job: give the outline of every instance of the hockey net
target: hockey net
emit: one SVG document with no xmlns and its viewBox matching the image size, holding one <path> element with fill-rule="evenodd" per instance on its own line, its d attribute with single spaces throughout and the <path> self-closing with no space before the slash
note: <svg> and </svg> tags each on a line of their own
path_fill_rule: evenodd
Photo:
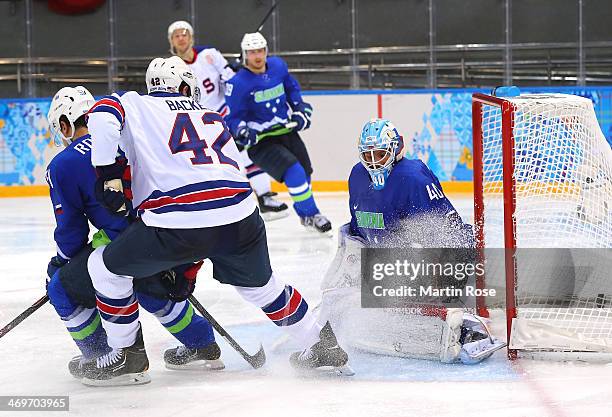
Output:
<svg viewBox="0 0 612 417">
<path fill-rule="evenodd" d="M 488 300 L 480 300 L 479 309 L 484 315 L 489 308 L 505 307 L 510 355 L 536 356 L 544 352 L 568 353 L 589 352 L 612 353 L 612 277 L 608 271 L 612 241 L 612 151 L 600 129 L 591 100 L 576 96 L 558 94 L 528 95 L 505 99 L 474 93 L 473 104 L 475 222 L 478 245 L 487 257 L 491 248 L 504 248 L 502 267 L 495 271 L 488 270 L 481 285 L 505 289 L 505 305 L 487 305 Z M 576 273 L 580 268 L 554 268 L 568 263 L 589 269 L 588 273 Z M 550 252 L 534 250 L 529 248 L 560 248 Z"/>
</svg>

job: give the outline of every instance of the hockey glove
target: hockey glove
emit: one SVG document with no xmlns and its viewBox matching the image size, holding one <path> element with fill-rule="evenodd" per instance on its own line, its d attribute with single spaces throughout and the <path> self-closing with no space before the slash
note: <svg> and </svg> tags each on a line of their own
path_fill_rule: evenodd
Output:
<svg viewBox="0 0 612 417">
<path fill-rule="evenodd" d="M 201 267 L 202 267 L 203 261 L 198 261 L 200 262 L 180 265 L 162 273 L 162 281 L 166 288 L 168 297 L 171 301 L 180 302 L 186 300 L 193 292 L 195 288 L 197 274 Z"/>
<path fill-rule="evenodd" d="M 110 211 L 115 214 L 123 216 L 127 216 L 132 207 L 131 200 L 132 200 L 130 167 L 127 164 L 127 160 L 123 157 L 119 157 L 113 165 L 101 166 L 96 167 L 96 173 L 98 177 L 95 186 L 95 196 L 99 203 Z"/>
<path fill-rule="evenodd" d="M 48 264 L 47 271 L 46 287 L 48 287 L 48 285 L 51 279 L 56 272 L 68 262 L 69 261 L 63 258 L 58 255 L 55 255 L 57 256 L 52 257 Z"/>
<path fill-rule="evenodd" d="M 257 142 L 257 132 L 254 130 L 247 127 L 243 127 L 238 130 L 237 134 L 235 139 L 237 143 L 244 147 L 249 147 L 254 146 Z"/>
<path fill-rule="evenodd" d="M 308 129 L 311 125 L 311 117 L 313 110 L 311 105 L 304 102 L 294 104 L 293 111 L 290 118 L 290 121 L 296 123 L 295 131 L 302 131 Z"/>
</svg>

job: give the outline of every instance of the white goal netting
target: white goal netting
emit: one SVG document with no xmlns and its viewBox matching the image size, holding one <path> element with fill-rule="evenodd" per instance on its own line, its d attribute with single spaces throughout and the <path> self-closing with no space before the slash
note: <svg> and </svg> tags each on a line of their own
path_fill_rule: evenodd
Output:
<svg viewBox="0 0 612 417">
<path fill-rule="evenodd" d="M 515 208 L 513 233 L 516 241 L 516 296 L 517 318 L 511 341 L 516 349 L 601 350 L 612 349 L 612 273 L 609 268 L 612 243 L 612 150 L 601 131 L 591 101 L 581 97 L 558 94 L 528 95 L 507 99 L 512 105 L 512 123 L 514 171 L 513 175 Z M 504 248 L 503 141 L 510 141 L 503 135 L 501 107 L 482 104 L 483 226 L 485 248 Z M 487 285 L 505 286 L 500 271 L 487 271 Z M 523 248 L 568 248 L 554 251 L 528 251 Z M 594 248 L 588 251 L 576 248 Z"/>
</svg>

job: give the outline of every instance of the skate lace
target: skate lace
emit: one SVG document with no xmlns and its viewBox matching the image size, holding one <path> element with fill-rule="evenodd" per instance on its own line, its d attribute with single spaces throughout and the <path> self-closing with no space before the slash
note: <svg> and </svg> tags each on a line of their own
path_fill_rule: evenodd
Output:
<svg viewBox="0 0 612 417">
<path fill-rule="evenodd" d="M 268 196 L 264 196 L 263 199 L 264 205 L 272 207 L 278 207 L 282 205 L 283 203 L 272 198 L 273 197 Z"/>
<path fill-rule="evenodd" d="M 307 361 L 311 359 L 315 356 L 315 353 L 310 348 L 305 350 L 298 356 L 298 360 L 303 361 Z"/>
<path fill-rule="evenodd" d="M 98 358 L 97 357 L 96 363 L 98 368 L 106 367 L 118 361 L 122 355 L 123 349 L 113 349 L 113 350 L 105 355 Z"/>
<path fill-rule="evenodd" d="M 321 226 L 328 222 L 328 219 L 324 216 L 320 214 L 315 214 L 313 217 L 313 221 L 317 226 Z"/>
<path fill-rule="evenodd" d="M 182 356 L 186 355 L 190 353 L 191 349 L 186 348 L 184 345 L 180 345 L 182 346 L 178 346 L 176 352 L 176 356 Z"/>
</svg>

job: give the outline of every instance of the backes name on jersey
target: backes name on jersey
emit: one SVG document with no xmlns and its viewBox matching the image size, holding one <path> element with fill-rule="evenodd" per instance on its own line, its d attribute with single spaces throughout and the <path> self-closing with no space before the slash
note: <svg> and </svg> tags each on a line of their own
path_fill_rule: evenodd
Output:
<svg viewBox="0 0 612 417">
<path fill-rule="evenodd" d="M 171 111 L 179 111 L 200 110 L 206 110 L 206 108 L 192 100 L 186 99 L 182 99 L 178 100 L 165 100 L 168 106 Z"/>
</svg>

